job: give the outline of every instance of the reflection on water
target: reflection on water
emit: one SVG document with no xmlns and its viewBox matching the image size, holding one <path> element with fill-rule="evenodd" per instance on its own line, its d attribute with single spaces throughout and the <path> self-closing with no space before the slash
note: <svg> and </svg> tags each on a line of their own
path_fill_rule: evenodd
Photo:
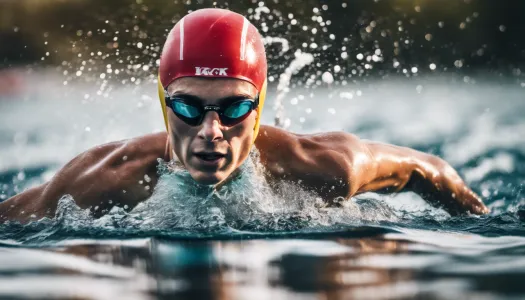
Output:
<svg viewBox="0 0 525 300">
<path fill-rule="evenodd" d="M 140 299 L 154 298 L 213 299 L 338 299 L 359 298 L 371 299 L 428 298 L 439 299 L 476 297 L 481 295 L 498 297 L 523 295 L 525 291 L 521 283 L 525 275 L 525 260 L 521 257 L 525 251 L 525 239 L 519 238 L 495 244 L 488 238 L 477 238 L 478 255 L 463 251 L 473 244 L 465 237 L 436 233 L 431 235 L 435 241 L 453 242 L 456 253 L 442 253 L 439 242 L 432 244 L 406 240 L 407 236 L 417 240 L 418 236 L 409 231 L 402 234 L 371 235 L 363 238 L 300 239 L 294 240 L 196 241 L 146 239 L 121 241 L 102 241 L 78 240 L 42 249 L 2 248 L 0 259 L 0 297 L 12 296 L 113 299 L 117 298 Z M 26 276 L 22 277 L 8 276 L 13 271 Z M 31 283 L 32 289 L 23 289 L 22 284 Z M 464 245 L 455 239 L 468 240 Z"/>
</svg>

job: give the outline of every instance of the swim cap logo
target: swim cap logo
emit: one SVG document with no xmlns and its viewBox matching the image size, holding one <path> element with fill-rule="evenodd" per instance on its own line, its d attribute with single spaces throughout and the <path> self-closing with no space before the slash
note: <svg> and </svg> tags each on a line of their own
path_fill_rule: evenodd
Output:
<svg viewBox="0 0 525 300">
<path fill-rule="evenodd" d="M 196 69 L 195 75 L 200 76 L 228 76 L 226 72 L 229 69 L 227 68 L 218 68 L 200 67 L 195 67 L 195 71 Z"/>
</svg>

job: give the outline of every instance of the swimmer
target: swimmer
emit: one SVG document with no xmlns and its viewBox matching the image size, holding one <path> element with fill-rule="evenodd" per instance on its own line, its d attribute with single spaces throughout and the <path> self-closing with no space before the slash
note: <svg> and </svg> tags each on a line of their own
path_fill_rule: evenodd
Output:
<svg viewBox="0 0 525 300">
<path fill-rule="evenodd" d="M 70 194 L 81 208 L 90 209 L 95 217 L 99 217 L 116 205 L 130 209 L 151 196 L 158 180 L 157 167 L 159 158 L 176 163 L 185 168 L 196 182 L 207 185 L 213 185 L 218 189 L 233 176 L 255 146 L 259 153 L 259 161 L 269 182 L 291 181 L 316 194 L 329 204 L 342 197 L 346 199 L 365 192 L 391 193 L 413 191 L 431 204 L 443 208 L 453 215 L 468 213 L 483 214 L 490 212 L 480 198 L 468 188 L 454 169 L 446 162 L 438 157 L 407 148 L 363 140 L 350 133 L 334 132 L 303 135 L 292 133 L 276 127 L 259 125 L 266 94 L 267 62 L 262 38 L 255 27 L 244 17 L 231 11 L 219 9 L 202 9 L 188 14 L 177 23 L 168 35 L 161 55 L 159 73 L 159 95 L 167 131 L 98 146 L 84 152 L 69 162 L 48 182 L 20 193 L 0 204 L 0 221 L 11 220 L 26 222 L 34 218 L 53 217 L 59 200 L 64 195 Z"/>
</svg>

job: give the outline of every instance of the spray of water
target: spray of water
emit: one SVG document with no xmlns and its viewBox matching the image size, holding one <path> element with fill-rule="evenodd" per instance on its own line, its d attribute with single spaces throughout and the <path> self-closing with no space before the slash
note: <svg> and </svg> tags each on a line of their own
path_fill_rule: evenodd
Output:
<svg viewBox="0 0 525 300">
<path fill-rule="evenodd" d="M 277 87 L 277 93 L 273 108 L 276 112 L 275 121 L 274 119 L 275 126 L 282 127 L 286 128 L 290 126 L 290 119 L 284 119 L 284 108 L 283 101 L 286 95 L 290 91 L 289 87 L 291 79 L 293 75 L 298 73 L 301 69 L 308 65 L 312 63 L 314 59 L 313 55 L 309 53 L 304 53 L 299 50 L 294 53 L 295 57 L 290 64 L 280 76 L 279 79 L 279 83 Z"/>
</svg>

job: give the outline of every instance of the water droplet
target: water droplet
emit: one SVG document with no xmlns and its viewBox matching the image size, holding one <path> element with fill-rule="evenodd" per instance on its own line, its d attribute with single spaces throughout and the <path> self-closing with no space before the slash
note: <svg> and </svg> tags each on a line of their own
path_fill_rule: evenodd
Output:
<svg viewBox="0 0 525 300">
<path fill-rule="evenodd" d="M 322 81 L 328 84 L 332 84 L 334 81 L 333 75 L 329 72 L 324 72 L 322 75 Z"/>
<path fill-rule="evenodd" d="M 463 61 L 461 60 L 457 60 L 454 62 L 454 66 L 458 68 L 461 68 L 463 65 Z"/>
<path fill-rule="evenodd" d="M 144 179 L 147 183 L 151 182 L 151 177 L 146 174 L 144 175 Z"/>
</svg>

